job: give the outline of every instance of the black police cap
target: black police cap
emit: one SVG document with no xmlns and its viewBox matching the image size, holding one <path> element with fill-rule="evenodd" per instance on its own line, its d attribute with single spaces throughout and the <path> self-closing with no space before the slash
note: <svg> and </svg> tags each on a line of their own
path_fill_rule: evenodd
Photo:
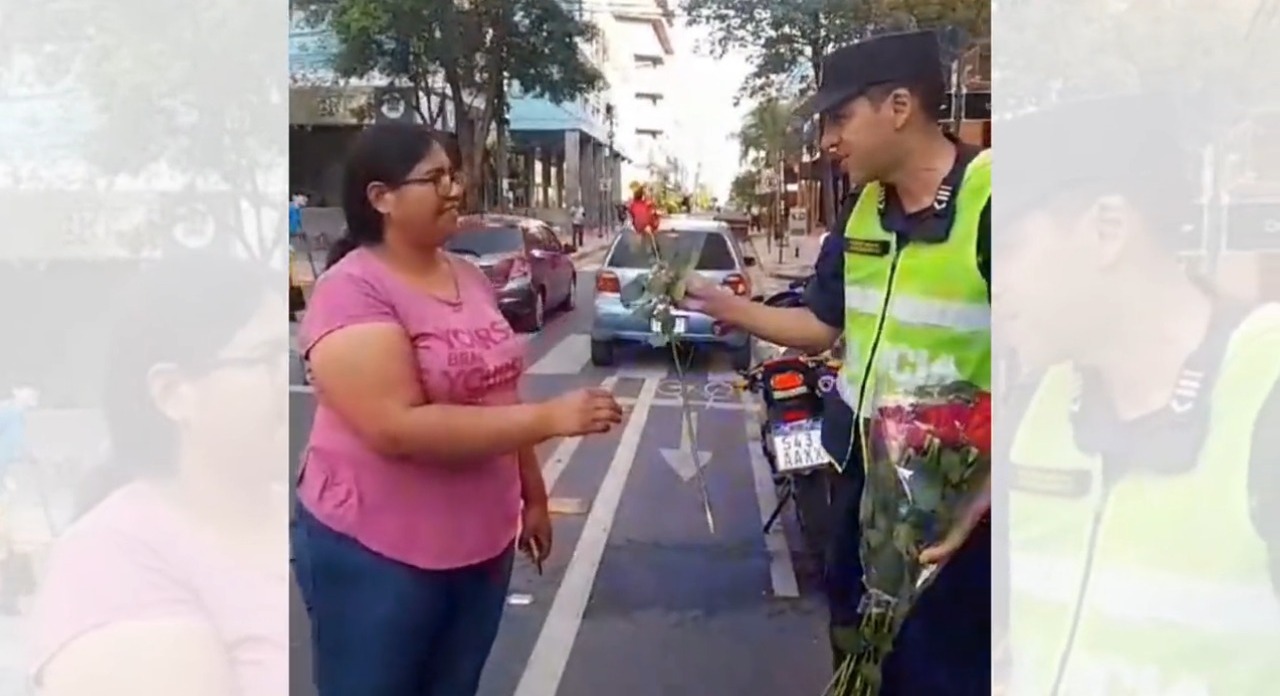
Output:
<svg viewBox="0 0 1280 696">
<path fill-rule="evenodd" d="M 877 36 L 835 49 L 822 60 L 822 79 L 817 90 L 796 109 L 796 117 L 802 119 L 827 113 L 862 95 L 872 86 L 889 83 L 912 83 L 922 85 L 945 85 L 944 74 L 938 37 L 934 31 L 916 31 Z"/>
<path fill-rule="evenodd" d="M 1170 95 L 1151 93 L 1089 99 L 1057 104 L 1005 120 L 993 121 L 993 147 L 999 151 L 995 183 L 1002 215 L 1020 215 L 1050 201 L 1057 194 L 1071 190 L 1109 188 L 1115 193 L 1156 193 L 1164 186 L 1174 205 L 1183 205 L 1193 186 L 1198 157 L 1190 143 L 1177 100 Z"/>
</svg>

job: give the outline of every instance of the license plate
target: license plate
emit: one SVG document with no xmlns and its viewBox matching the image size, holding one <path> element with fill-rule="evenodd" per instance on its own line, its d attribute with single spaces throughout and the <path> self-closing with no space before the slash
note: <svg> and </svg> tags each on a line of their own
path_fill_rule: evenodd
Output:
<svg viewBox="0 0 1280 696">
<path fill-rule="evenodd" d="M 687 319 L 683 317 L 674 317 L 673 326 L 673 333 L 678 334 L 683 334 L 686 332 L 687 324 Z M 661 323 L 656 319 L 651 321 L 651 331 L 654 333 L 662 333 L 663 329 Z"/>
<path fill-rule="evenodd" d="M 771 436 L 776 466 L 779 473 L 792 473 L 826 466 L 830 460 L 821 442 L 821 419 L 811 419 L 809 420 L 776 425 L 772 430 Z"/>
</svg>

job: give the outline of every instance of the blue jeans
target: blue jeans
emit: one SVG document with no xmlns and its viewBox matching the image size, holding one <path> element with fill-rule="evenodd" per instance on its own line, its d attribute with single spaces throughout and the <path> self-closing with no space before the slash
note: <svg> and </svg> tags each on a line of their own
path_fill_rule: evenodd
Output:
<svg viewBox="0 0 1280 696">
<path fill-rule="evenodd" d="M 460 569 L 437 571 L 420 569 L 386 558 L 327 527 L 299 504 L 290 530 L 294 571 L 311 623 L 313 674 L 318 696 L 474 696 L 499 628 L 511 575 L 514 547 L 489 561 Z"/>
</svg>

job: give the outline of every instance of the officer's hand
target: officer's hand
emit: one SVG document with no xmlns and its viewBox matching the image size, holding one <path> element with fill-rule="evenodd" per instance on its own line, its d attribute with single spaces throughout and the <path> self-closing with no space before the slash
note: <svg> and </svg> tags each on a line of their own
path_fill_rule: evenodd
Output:
<svg viewBox="0 0 1280 696">
<path fill-rule="evenodd" d="M 922 551 L 919 558 L 922 565 L 943 564 L 955 554 L 990 511 L 991 504 L 990 478 L 976 497 L 968 503 L 952 528 L 941 542 Z"/>
<path fill-rule="evenodd" d="M 696 273 L 690 273 L 685 280 L 685 295 L 679 303 L 680 308 L 685 310 L 699 312 L 720 320 L 725 318 L 727 306 L 738 297 L 726 288 L 715 283 Z"/>
</svg>

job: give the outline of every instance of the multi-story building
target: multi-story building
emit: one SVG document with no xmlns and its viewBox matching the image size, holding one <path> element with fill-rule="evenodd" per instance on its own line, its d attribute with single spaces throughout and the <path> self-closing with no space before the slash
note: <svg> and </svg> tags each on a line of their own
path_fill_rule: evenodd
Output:
<svg viewBox="0 0 1280 696">
<path fill-rule="evenodd" d="M 673 155 L 669 140 L 675 125 L 673 103 L 674 85 L 678 79 L 678 59 L 672 39 L 673 15 L 669 0 L 624 3 L 609 11 L 607 21 L 598 22 L 607 38 L 611 51 L 610 68 L 616 77 L 611 89 L 617 104 L 617 135 L 623 151 L 632 156 L 622 165 L 621 178 L 626 183 L 647 181 L 662 173 L 669 165 Z"/>
<path fill-rule="evenodd" d="M 415 98 L 412 89 L 392 86 L 386 77 L 376 75 L 339 79 L 333 69 L 338 46 L 332 31 L 326 27 L 310 25 L 303 21 L 302 13 L 295 11 L 291 17 L 289 44 L 290 92 L 290 184 L 293 189 L 309 193 L 317 205 L 336 205 L 341 175 L 341 158 L 355 134 L 367 123 L 388 120 L 420 120 L 411 106 Z M 451 131 L 457 121 L 454 107 L 442 89 L 435 89 L 431 95 L 417 95 L 420 104 L 438 104 L 444 108 L 428 108 L 439 118 L 432 126 Z"/>
</svg>

